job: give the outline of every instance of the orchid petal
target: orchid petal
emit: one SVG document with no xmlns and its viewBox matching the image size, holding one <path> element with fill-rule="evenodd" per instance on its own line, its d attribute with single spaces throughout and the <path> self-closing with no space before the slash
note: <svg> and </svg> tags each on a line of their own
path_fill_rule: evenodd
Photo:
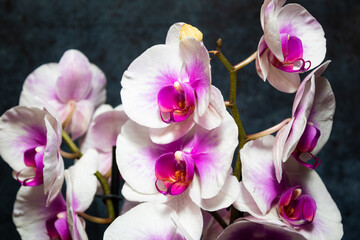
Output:
<svg viewBox="0 0 360 240">
<path fill-rule="evenodd" d="M 180 39 L 179 34 L 181 29 L 184 24 L 183 22 L 179 22 L 174 24 L 169 28 L 169 29 L 167 34 L 165 44 L 169 45 L 170 44 L 174 44 L 174 45 L 179 43 Z"/>
<path fill-rule="evenodd" d="M 223 97 L 219 89 L 214 86 L 211 86 L 211 92 L 209 105 L 206 111 L 203 116 L 199 117 L 198 114 L 194 114 L 194 118 L 195 122 L 204 128 L 211 130 L 219 126 L 221 123 L 224 117 L 226 110 Z"/>
<path fill-rule="evenodd" d="M 225 112 L 224 118 L 220 126 L 210 131 L 207 130 L 200 127 L 197 128 L 193 145 L 191 157 L 193 158 L 200 178 L 201 186 L 201 194 L 202 198 L 211 198 L 218 194 L 224 183 L 231 165 L 233 154 L 238 142 L 237 137 L 238 132 L 237 127 L 233 119 L 229 113 Z"/>
<path fill-rule="evenodd" d="M 179 240 L 184 238 L 180 231 L 171 219 L 171 215 L 174 214 L 174 210 L 166 205 L 158 204 L 143 203 L 133 208 L 115 220 L 107 229 L 104 234 L 104 240 L 127 239 L 164 239 Z"/>
<path fill-rule="evenodd" d="M 195 110 L 199 116 L 203 115 L 208 107 L 210 99 L 210 86 L 211 82 L 210 65 L 210 61 L 209 54 L 207 50 L 201 42 L 194 38 L 185 38 L 180 41 L 179 49 L 181 55 L 184 60 L 185 66 L 184 73 L 190 84 L 193 88 L 195 90 L 198 102 Z"/>
<path fill-rule="evenodd" d="M 239 187 L 239 183 L 236 177 L 229 174 L 226 179 L 225 183 L 219 192 L 215 197 L 208 199 L 202 199 L 200 193 L 200 179 L 195 174 L 189 193 L 191 200 L 204 210 L 209 211 L 216 211 L 225 208 L 229 207 L 237 198 L 239 194 L 240 189 Z"/>
<path fill-rule="evenodd" d="M 89 69 L 89 62 L 84 54 L 77 50 L 67 50 L 59 61 L 60 75 L 57 81 L 56 85 L 56 89 L 57 95 L 61 101 L 65 103 L 70 100 L 74 100 L 77 101 L 85 98 L 89 93 L 91 89 L 91 79 L 92 77 L 91 72 Z"/>
<path fill-rule="evenodd" d="M 195 124 L 195 123 L 192 116 L 189 116 L 185 121 L 181 122 L 173 123 L 164 128 L 150 128 L 149 130 L 151 141 L 157 144 L 164 144 L 172 142 L 177 140 L 182 137 L 188 132 L 190 131 Z"/>
<path fill-rule="evenodd" d="M 279 195 L 282 190 L 281 185 L 276 181 L 275 170 L 273 159 L 272 150 L 275 138 L 270 135 L 265 137 L 249 142 L 241 149 L 240 153 L 242 164 L 242 173 L 244 185 L 256 202 L 263 215 L 269 210 L 274 199 Z"/>
<path fill-rule="evenodd" d="M 264 223 L 260 223 L 243 220 L 239 220 L 225 229 L 223 233 L 216 239 L 221 240 L 235 240 L 240 238 L 249 240 L 266 239 L 289 240 L 305 240 L 305 238 L 294 230 L 284 228 L 276 225 Z"/>
</svg>

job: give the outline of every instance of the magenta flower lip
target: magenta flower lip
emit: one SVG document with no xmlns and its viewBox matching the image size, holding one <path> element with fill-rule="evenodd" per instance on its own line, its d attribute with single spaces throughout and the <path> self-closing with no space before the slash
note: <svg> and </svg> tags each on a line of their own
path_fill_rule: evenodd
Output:
<svg viewBox="0 0 360 240">
<path fill-rule="evenodd" d="M 296 186 L 286 190 L 281 196 L 278 205 L 278 212 L 281 218 L 286 222 L 295 227 L 303 226 L 312 222 L 315 216 L 316 210 L 316 203 L 314 199 L 310 196 L 302 193 L 300 186 Z"/>
</svg>

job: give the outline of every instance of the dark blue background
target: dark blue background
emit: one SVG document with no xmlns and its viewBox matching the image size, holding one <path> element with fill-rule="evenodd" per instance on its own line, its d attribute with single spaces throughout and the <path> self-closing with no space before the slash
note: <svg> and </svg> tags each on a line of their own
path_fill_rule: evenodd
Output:
<svg viewBox="0 0 360 240">
<path fill-rule="evenodd" d="M 58 62 L 64 51 L 71 48 L 78 49 L 103 70 L 107 77 L 107 102 L 114 106 L 120 104 L 120 81 L 122 74 L 133 60 L 152 45 L 164 43 L 168 28 L 175 22 L 183 21 L 198 27 L 204 33 L 204 42 L 209 50 L 214 49 L 218 37 L 223 38 L 223 52 L 234 65 L 254 52 L 262 33 L 259 16 L 262 0 L 222 0 L 162 1 L 158 0 L 106 1 L 85 0 L 69 1 L 23 1 L 0 0 L 0 77 L 1 115 L 9 108 L 17 105 L 23 82 L 29 73 L 42 64 L 50 62 Z M 357 0 L 340 1 L 318 0 L 303 0 L 299 2 L 323 25 L 327 40 L 327 57 L 333 61 L 324 74 L 329 79 L 336 97 L 337 104 L 332 133 L 328 142 L 319 155 L 322 161 L 318 171 L 333 198 L 338 205 L 342 214 L 345 234 L 343 239 L 357 239 L 360 234 L 359 222 L 360 210 L 359 205 L 360 163 L 358 134 L 360 130 L 359 97 L 360 81 L 359 46 L 360 4 Z M 258 78 L 253 63 L 239 72 L 238 105 L 245 129 L 250 134 L 269 127 L 290 116 L 294 94 L 280 93 Z M 0 231 L 2 239 L 15 239 L 19 238 L 11 218 L 12 208 L 19 185 L 11 176 L 11 168 L 4 162 L 0 160 Z M 224 97 L 228 99 L 228 76 L 223 66 L 213 56 L 212 65 L 213 84 L 222 90 Z M 89 239 L 101 239 L 103 227 L 88 223 Z M 92 207 L 91 214 L 104 215 L 104 209 L 101 202 L 97 201 Z"/>
</svg>

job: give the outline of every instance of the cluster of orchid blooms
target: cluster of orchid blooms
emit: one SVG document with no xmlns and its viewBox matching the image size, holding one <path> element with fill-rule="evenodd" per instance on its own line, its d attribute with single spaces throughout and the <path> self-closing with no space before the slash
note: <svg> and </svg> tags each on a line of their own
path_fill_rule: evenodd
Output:
<svg viewBox="0 0 360 240">
<path fill-rule="evenodd" d="M 13 176 L 21 185 L 14 204 L 13 220 L 22 239 L 87 239 L 84 219 L 97 222 L 101 219 L 83 213 L 92 202 L 96 193 L 106 193 L 112 166 L 113 146 L 116 146 L 116 162 L 123 181 L 122 194 L 125 199 L 121 215 L 115 219 L 113 215 L 104 222 L 109 224 L 103 239 L 309 239 L 318 240 L 341 239 L 343 233 L 340 212 L 319 176 L 314 170 L 321 162 L 316 156 L 329 138 L 335 107 L 334 95 L 327 79 L 321 76 L 330 61 L 321 64 L 327 50 L 322 26 L 300 4 L 283 5 L 286 0 L 265 0 L 261 9 L 261 24 L 264 34 L 259 43 L 257 52 L 244 61 L 234 66 L 229 63 L 221 52 L 221 41 L 217 42 L 218 48 L 211 52 L 225 65 L 230 75 L 230 101 L 225 102 L 219 89 L 212 85 L 209 52 L 202 43 L 203 35 L 197 28 L 185 23 L 176 23 L 169 29 L 165 43 L 151 47 L 132 62 L 121 78 L 121 99 L 123 104 L 115 108 L 104 104 L 106 78 L 102 71 L 77 50 L 67 50 L 59 62 L 42 65 L 26 78 L 18 105 L 5 112 L 0 119 L 0 154 L 14 171 Z M 236 75 L 238 70 L 256 58 L 256 69 L 260 77 L 282 92 L 296 93 L 292 111 L 292 117 L 269 129 L 252 135 L 246 135 L 236 106 Z M 75 158 L 75 164 L 65 170 L 63 158 Z M 63 141 L 74 153 L 68 153 L 60 149 Z M 299 74 L 309 70 L 313 70 L 301 82 Z M 64 200 L 61 190 L 65 179 L 66 195 Z M 106 202 L 110 213 L 112 200 Z M 232 166 L 234 154 L 236 158 L 234 172 Z"/>
</svg>

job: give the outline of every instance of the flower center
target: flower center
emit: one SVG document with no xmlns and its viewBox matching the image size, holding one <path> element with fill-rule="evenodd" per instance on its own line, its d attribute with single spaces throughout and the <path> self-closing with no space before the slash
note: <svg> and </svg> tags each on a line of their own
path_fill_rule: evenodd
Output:
<svg viewBox="0 0 360 240">
<path fill-rule="evenodd" d="M 292 155 L 298 162 L 307 167 L 311 169 L 315 169 L 319 166 L 321 161 L 320 158 L 317 158 L 311 153 L 316 146 L 321 133 L 319 129 L 314 126 L 311 122 L 308 122 L 304 132 L 303 133 L 298 143 L 296 148 L 292 154 Z M 306 153 L 311 156 L 311 158 L 315 160 L 316 161 L 312 164 L 305 162 L 299 157 L 304 153 Z"/>
<path fill-rule="evenodd" d="M 195 107 L 195 98 L 194 91 L 191 86 L 187 83 L 181 83 L 177 81 L 172 85 L 168 85 L 162 88 L 158 93 L 157 99 L 160 112 L 160 116 L 162 120 L 166 123 L 179 122 L 186 120 L 194 111 Z"/>
<path fill-rule="evenodd" d="M 285 222 L 295 227 L 303 226 L 312 222 L 315 216 L 316 210 L 316 203 L 314 199 L 310 196 L 302 193 L 302 189 L 298 186 L 290 188 L 283 193 L 280 198 L 278 205 L 278 212 L 281 219 Z"/>
<path fill-rule="evenodd" d="M 272 65 L 281 70 L 287 72 L 303 72 L 308 70 L 311 66 L 311 61 L 305 61 L 303 57 L 303 48 L 302 43 L 300 39 L 294 36 L 292 36 L 286 33 L 280 34 L 281 40 L 282 49 L 284 60 L 283 62 L 279 61 L 270 51 L 269 57 L 269 61 L 273 64 Z"/>
<path fill-rule="evenodd" d="M 18 172 L 16 176 L 17 180 L 24 186 L 36 186 L 42 184 L 43 184 L 43 170 L 44 166 L 43 161 L 45 146 L 38 146 L 36 147 L 28 150 L 24 152 L 24 162 L 26 166 L 31 168 L 34 172 L 35 176 L 34 177 L 21 180 L 19 176 L 23 171 L 28 169 L 22 169 L 24 170 Z"/>
<path fill-rule="evenodd" d="M 165 195 L 176 195 L 180 194 L 186 190 L 190 184 L 193 178 L 194 172 L 194 166 L 192 161 L 190 157 L 186 156 L 186 153 L 180 151 L 176 151 L 175 154 L 171 153 L 164 154 L 160 156 L 156 163 L 155 168 L 155 174 L 157 179 L 155 182 L 156 187 L 159 192 Z"/>
<path fill-rule="evenodd" d="M 67 216 L 66 211 L 62 211 L 64 212 L 60 212 L 55 216 L 51 218 L 46 221 L 46 227 L 48 235 L 49 236 L 51 240 L 72 240 L 67 221 Z"/>
</svg>

